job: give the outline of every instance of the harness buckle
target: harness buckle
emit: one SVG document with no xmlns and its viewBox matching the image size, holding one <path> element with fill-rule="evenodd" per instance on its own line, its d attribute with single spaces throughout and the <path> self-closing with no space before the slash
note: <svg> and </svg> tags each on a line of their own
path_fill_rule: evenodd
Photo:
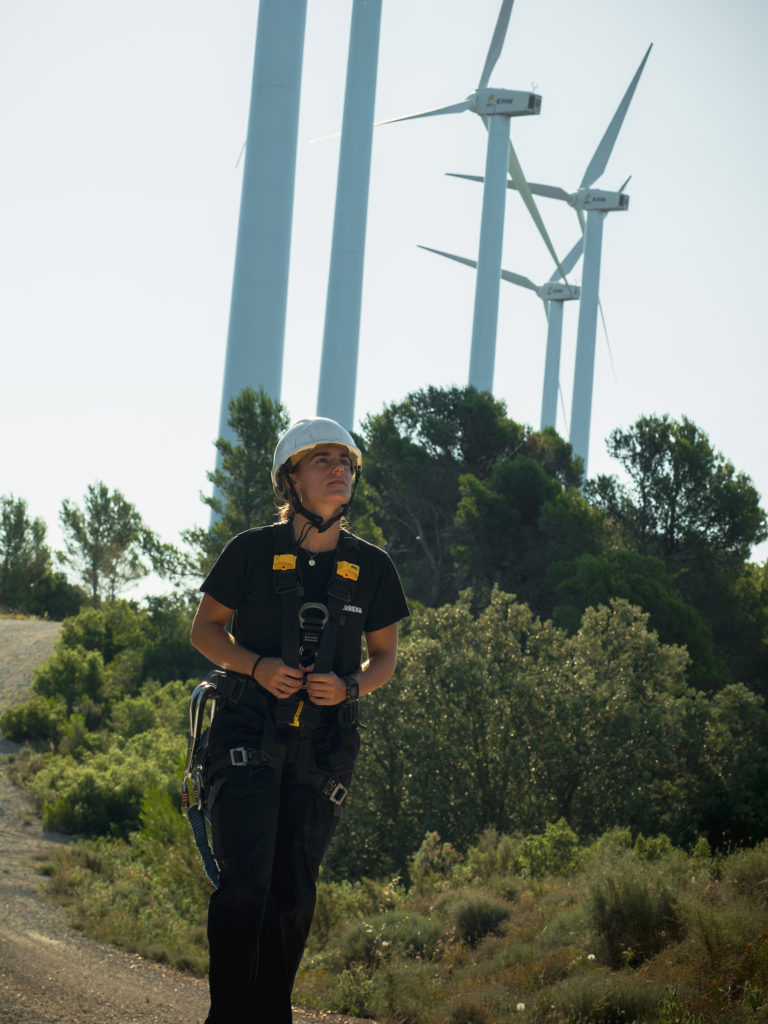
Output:
<svg viewBox="0 0 768 1024">
<path fill-rule="evenodd" d="M 236 748 L 230 748 L 230 754 L 231 764 L 234 766 L 248 766 L 249 758 L 247 750 L 243 746 Z M 236 755 L 240 755 L 240 759 L 236 759 Z"/>
<path fill-rule="evenodd" d="M 328 780 L 323 788 L 322 793 L 327 796 L 330 802 L 338 806 L 341 806 L 348 793 L 347 789 L 341 782 L 335 782 L 332 778 Z"/>
</svg>

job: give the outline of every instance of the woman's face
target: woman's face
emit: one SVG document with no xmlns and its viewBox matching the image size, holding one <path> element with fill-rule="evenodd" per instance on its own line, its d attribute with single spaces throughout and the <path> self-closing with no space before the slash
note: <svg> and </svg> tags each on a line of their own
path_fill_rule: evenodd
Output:
<svg viewBox="0 0 768 1024">
<path fill-rule="evenodd" d="M 350 499 L 353 474 L 349 455 L 344 447 L 329 444 L 317 446 L 304 457 L 290 475 L 297 490 L 300 494 L 301 503 L 311 511 L 323 512 L 334 511 Z"/>
</svg>

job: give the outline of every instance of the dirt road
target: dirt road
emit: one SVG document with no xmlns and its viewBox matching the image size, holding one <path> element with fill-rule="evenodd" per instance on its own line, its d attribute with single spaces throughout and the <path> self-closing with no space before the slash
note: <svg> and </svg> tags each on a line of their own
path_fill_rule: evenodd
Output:
<svg viewBox="0 0 768 1024">
<path fill-rule="evenodd" d="M 207 982 L 179 974 L 163 966 L 110 946 L 93 943 L 68 926 L 64 912 L 40 898 L 46 879 L 39 872 L 39 865 L 49 856 L 53 844 L 69 842 L 68 837 L 45 832 L 25 791 L 9 783 L 6 763 L 0 769 L 0 1024 L 128 1024 L 132 1022 L 160 1022 L 164 1024 L 203 1024 L 208 1009 Z M 31 668 L 47 657 L 58 630 L 50 629 L 57 624 L 0 620 L 0 699 L 12 695 L 1 707 L 20 699 L 31 678 Z M 294 1024 L 344 1024 L 353 1018 L 294 1009 Z M 6 739 L 0 742 L 0 748 L 7 756 L 21 749 Z"/>
<path fill-rule="evenodd" d="M 32 681 L 32 669 L 46 660 L 60 631 L 61 624 L 54 622 L 0 618 L 0 712 L 10 705 L 21 699 Z"/>
</svg>

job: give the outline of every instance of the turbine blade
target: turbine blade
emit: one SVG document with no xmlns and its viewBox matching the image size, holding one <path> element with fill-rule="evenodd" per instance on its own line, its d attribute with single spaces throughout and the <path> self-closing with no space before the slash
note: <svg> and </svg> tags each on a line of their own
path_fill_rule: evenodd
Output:
<svg viewBox="0 0 768 1024">
<path fill-rule="evenodd" d="M 542 302 L 544 307 L 545 316 L 548 322 L 549 313 L 548 309 L 549 303 L 547 300 L 543 299 L 542 298 Z"/>
<path fill-rule="evenodd" d="M 526 277 L 502 269 L 501 274 L 502 279 L 528 289 L 537 290 L 537 285 Z M 477 268 L 477 262 L 473 260 L 439 250 L 424 246 L 418 244 L 418 247 L 458 262 L 473 268 Z"/>
<path fill-rule="evenodd" d="M 446 176 L 451 176 L 468 180 L 475 181 L 480 183 L 484 183 L 484 177 L 480 176 L 461 174 L 456 173 L 446 172 Z"/>
<path fill-rule="evenodd" d="M 502 269 L 501 274 L 502 279 L 508 282 L 519 286 L 525 288 L 536 291 L 538 286 L 528 278 Z"/>
<path fill-rule="evenodd" d="M 618 384 L 613 360 L 612 353 L 602 306 L 599 296 L 598 297 L 598 305 L 606 340 L 613 374 L 615 383 Z"/>
<path fill-rule="evenodd" d="M 418 247 L 423 249 L 464 264 L 473 268 L 477 268 L 477 262 L 473 260 L 428 247 L 418 245 Z"/>
<path fill-rule="evenodd" d="M 567 202 L 571 199 L 571 195 L 561 188 L 535 183 L 527 183 L 532 194 Z M 513 189 L 517 189 L 517 185 L 513 182 L 507 182 L 507 187 Z"/>
<path fill-rule="evenodd" d="M 648 49 L 613 118 L 588 166 L 581 183 L 580 188 L 589 188 L 601 176 L 605 169 L 641 75 L 652 48 L 653 43 Z"/>
<path fill-rule="evenodd" d="M 584 237 L 583 234 L 562 262 L 562 268 L 566 274 L 570 272 L 578 261 L 583 252 Z M 553 282 L 559 280 L 561 276 L 560 271 L 556 269 L 549 280 Z"/>
<path fill-rule="evenodd" d="M 632 175 L 630 175 L 626 180 L 620 187 L 618 191 L 621 193 L 624 190 L 631 179 Z"/>
<path fill-rule="evenodd" d="M 556 253 L 537 208 L 529 187 L 526 181 L 513 146 L 510 140 L 509 153 L 509 172 L 519 191 L 539 231 L 563 278 L 564 282 L 568 286 L 566 273 L 562 268 Z"/>
<path fill-rule="evenodd" d="M 576 209 L 576 213 L 580 224 L 582 235 L 584 235 L 586 226 L 585 221 L 585 216 L 583 211 L 579 209 Z"/>
<path fill-rule="evenodd" d="M 568 422 L 566 414 L 562 389 L 558 379 L 558 391 L 560 396 L 561 406 L 564 421 L 565 425 L 565 434 L 562 436 L 567 436 L 571 433 L 568 426 Z"/>
<path fill-rule="evenodd" d="M 340 132 L 333 133 L 326 136 L 315 139 L 309 140 L 310 143 L 312 143 L 320 141 L 324 141 L 331 138 L 340 137 L 342 133 Z"/>
<path fill-rule="evenodd" d="M 528 183 L 528 187 L 532 194 L 568 202 L 571 198 L 570 194 L 561 188 L 544 185 L 536 183 Z M 451 176 L 483 183 L 485 177 L 479 176 L 462 174 L 447 172 L 447 176 Z M 511 181 L 507 181 L 507 187 L 511 189 L 519 190 L 516 184 Z"/>
<path fill-rule="evenodd" d="M 237 169 L 244 153 L 246 148 L 247 142 L 247 138 L 244 142 L 239 155 L 237 161 L 235 165 L 235 169 Z"/>
<path fill-rule="evenodd" d="M 482 89 L 487 86 L 492 72 L 497 62 L 503 47 L 513 5 L 514 0 L 503 0 L 479 84 L 477 89 Z"/>
<path fill-rule="evenodd" d="M 452 113 L 459 113 L 468 109 L 470 105 L 470 101 L 466 100 L 460 103 L 438 108 L 434 108 L 402 117 L 376 122 L 373 127 L 380 126 L 401 121 Z"/>
</svg>

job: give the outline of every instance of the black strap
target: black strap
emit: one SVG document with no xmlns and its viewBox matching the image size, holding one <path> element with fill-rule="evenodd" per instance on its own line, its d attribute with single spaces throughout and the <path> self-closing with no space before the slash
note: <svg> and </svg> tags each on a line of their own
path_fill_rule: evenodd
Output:
<svg viewBox="0 0 768 1024">
<path fill-rule="evenodd" d="M 305 594 L 298 557 L 293 556 L 294 541 L 291 521 L 273 526 L 273 543 L 275 562 L 279 562 L 279 556 L 287 554 L 294 559 L 293 567 L 273 569 L 274 590 L 281 596 L 281 638 L 282 660 L 291 667 L 300 668 L 301 632 L 299 614 Z M 327 673 L 333 668 L 338 630 L 345 623 L 344 606 L 353 602 L 355 591 L 355 581 L 339 574 L 339 562 L 353 562 L 359 549 L 357 538 L 342 530 L 336 550 L 333 571 L 328 583 L 326 605 L 329 614 L 315 658 L 315 671 Z M 278 699 L 275 716 L 278 727 L 288 726 L 295 721 L 300 701 L 304 701 L 300 717 L 301 723 L 311 728 L 317 723 L 321 710 L 307 699 L 306 690 L 286 698 Z"/>
</svg>

